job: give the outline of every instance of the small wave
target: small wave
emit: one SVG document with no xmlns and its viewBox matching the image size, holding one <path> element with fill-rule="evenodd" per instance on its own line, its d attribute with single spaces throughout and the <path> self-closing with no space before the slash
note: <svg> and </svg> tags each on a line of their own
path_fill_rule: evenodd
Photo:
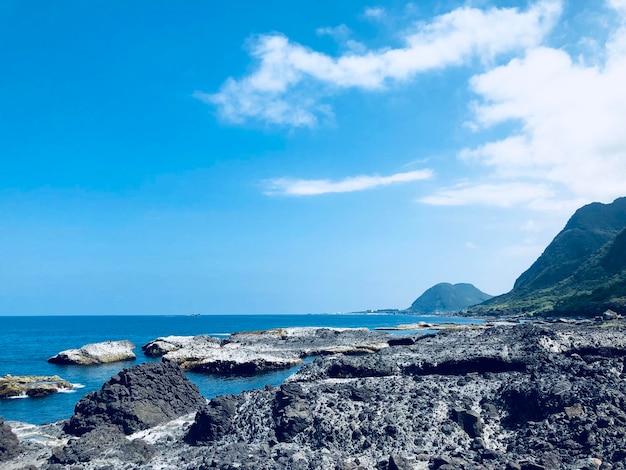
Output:
<svg viewBox="0 0 626 470">
<path fill-rule="evenodd" d="M 210 333 L 207 335 L 211 336 L 216 337 L 227 337 L 231 335 L 231 333 Z"/>
<path fill-rule="evenodd" d="M 19 399 L 28 398 L 28 395 L 26 393 L 22 393 L 24 394 L 9 397 L 7 398 L 14 399 Z"/>
<path fill-rule="evenodd" d="M 73 383 L 72 385 L 74 389 L 80 389 L 85 388 L 85 385 L 80 383 Z"/>
<path fill-rule="evenodd" d="M 58 388 L 58 393 L 74 393 L 77 391 L 73 389 L 60 388 L 59 390 Z"/>
</svg>

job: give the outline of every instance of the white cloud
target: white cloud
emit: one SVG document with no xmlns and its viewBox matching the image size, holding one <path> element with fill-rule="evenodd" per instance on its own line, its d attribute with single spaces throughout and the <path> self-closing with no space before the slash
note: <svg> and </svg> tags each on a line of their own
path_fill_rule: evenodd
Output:
<svg viewBox="0 0 626 470">
<path fill-rule="evenodd" d="M 385 9 L 381 7 L 368 7 L 364 9 L 363 14 L 366 18 L 375 19 L 379 19 L 385 16 Z"/>
<path fill-rule="evenodd" d="M 604 63 L 597 66 L 589 66 L 573 61 L 565 51 L 542 47 L 529 50 L 526 56 L 472 78 L 471 87 L 482 99 L 475 109 L 476 122 L 482 129 L 510 121 L 519 123 L 518 129 L 511 135 L 461 152 L 460 157 L 466 162 L 485 166 L 492 171 L 491 177 L 507 181 L 532 180 L 552 188 L 564 187 L 576 201 L 585 203 L 594 200 L 608 202 L 626 193 L 626 133 L 624 127 L 626 114 L 626 30 L 620 29 L 614 32 L 606 46 Z"/>
<path fill-rule="evenodd" d="M 570 211 L 590 201 L 609 202 L 626 193 L 626 133 L 624 127 L 626 114 L 626 28 L 618 25 L 605 44 L 601 44 L 593 66 L 573 59 L 563 50 L 545 47 L 533 47 L 526 51 L 525 55 L 474 77 L 469 84 L 480 99 L 474 107 L 475 120 L 471 123 L 477 131 L 506 123 L 518 124 L 513 132 L 499 139 L 488 141 L 473 148 L 466 148 L 459 153 L 459 159 L 467 164 L 486 168 L 488 173 L 480 183 L 444 189 L 420 201 L 430 204 L 449 205 L 484 204 L 509 207 L 514 205 L 543 210 Z M 626 18 L 626 0 L 609 0 L 608 5 Z"/>
<path fill-rule="evenodd" d="M 607 3 L 609 7 L 615 10 L 619 13 L 624 14 L 626 14 L 626 0 L 608 0 Z"/>
<path fill-rule="evenodd" d="M 364 175 L 346 178 L 338 181 L 322 180 L 312 180 L 281 178 L 273 179 L 266 181 L 266 187 L 265 194 L 270 195 L 303 196 L 319 195 L 329 193 L 340 193 L 366 190 L 398 183 L 402 183 L 429 179 L 434 175 L 430 169 L 421 170 L 399 173 L 388 176 L 366 176 Z"/>
<path fill-rule="evenodd" d="M 429 205 L 446 206 L 471 205 L 491 205 L 506 208 L 521 204 L 545 208 L 555 205 L 555 192 L 546 185 L 539 184 L 512 182 L 514 183 L 488 183 L 476 185 L 462 184 L 450 188 L 438 190 L 435 194 L 418 199 L 418 201 Z"/>
<path fill-rule="evenodd" d="M 475 57 L 486 63 L 500 54 L 538 45 L 561 13 L 561 0 L 541 0 L 525 11 L 511 8 L 481 10 L 474 8 L 464 7 L 434 18 L 432 22 L 421 26 L 417 32 L 404 33 L 404 47 L 374 50 L 358 53 L 352 51 L 338 57 L 333 57 L 298 44 L 279 34 L 262 35 L 256 38 L 250 52 L 251 56 L 257 61 L 257 66 L 251 74 L 240 79 L 229 78 L 216 94 L 197 92 L 194 96 L 216 107 L 220 116 L 227 121 L 238 123 L 253 119 L 275 124 L 298 127 L 308 127 L 316 125 L 320 116 L 327 116 L 333 113 L 327 106 L 320 106 L 319 99 L 343 88 L 357 88 L 365 90 L 381 90 L 394 81 L 409 80 L 419 73 L 450 66 L 458 66 Z"/>
</svg>

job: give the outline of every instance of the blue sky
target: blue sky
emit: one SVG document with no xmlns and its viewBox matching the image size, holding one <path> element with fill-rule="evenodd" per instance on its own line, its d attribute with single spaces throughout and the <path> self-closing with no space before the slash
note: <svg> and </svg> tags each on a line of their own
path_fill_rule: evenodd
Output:
<svg viewBox="0 0 626 470">
<path fill-rule="evenodd" d="M 436 282 L 470 282 L 490 294 L 505 293 L 539 255 L 577 207 L 592 201 L 610 202 L 626 193 L 626 1 L 586 2 L 558 0 L 516 1 L 275 1 L 259 2 L 68 0 L 55 2 L 6 0 L 0 6 L 0 314 L 307 313 L 405 307 Z"/>
</svg>

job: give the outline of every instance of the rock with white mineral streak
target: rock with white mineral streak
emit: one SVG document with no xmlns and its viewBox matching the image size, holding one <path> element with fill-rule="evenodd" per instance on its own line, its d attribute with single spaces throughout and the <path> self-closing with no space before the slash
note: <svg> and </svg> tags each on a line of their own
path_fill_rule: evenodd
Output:
<svg viewBox="0 0 626 470">
<path fill-rule="evenodd" d="M 142 350 L 146 356 L 155 357 L 159 357 L 170 352 L 178 350 L 187 347 L 192 347 L 197 344 L 203 345 L 206 343 L 207 347 L 220 347 L 220 340 L 211 336 L 201 335 L 197 336 L 174 336 L 160 337 L 142 346 Z"/>
<path fill-rule="evenodd" d="M 125 340 L 119 341 L 108 341 L 99 343 L 87 344 L 78 349 L 71 349 L 59 352 L 58 354 L 48 359 L 48 362 L 56 364 L 90 365 L 110 363 L 124 361 L 135 360 L 136 356 L 132 350 L 136 347 L 131 341 Z"/>
<path fill-rule="evenodd" d="M 220 340 L 207 336 L 158 338 L 142 347 L 147 355 L 163 355 L 166 359 L 175 361 L 182 369 L 200 372 L 220 374 L 249 374 L 272 370 L 289 368 L 303 363 L 303 357 L 343 353 L 348 354 L 362 354 L 375 352 L 388 346 L 388 335 L 363 328 L 332 328 L 300 327 L 298 328 L 282 328 L 252 332 L 235 333 L 225 340 Z"/>
</svg>

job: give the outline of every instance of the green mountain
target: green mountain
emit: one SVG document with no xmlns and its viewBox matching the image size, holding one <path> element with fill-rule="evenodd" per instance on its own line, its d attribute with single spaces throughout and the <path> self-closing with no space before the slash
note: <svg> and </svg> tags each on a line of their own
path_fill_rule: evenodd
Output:
<svg viewBox="0 0 626 470">
<path fill-rule="evenodd" d="M 626 313 L 626 198 L 620 198 L 609 204 L 592 203 L 577 210 L 560 233 L 555 238 L 532 266 L 518 278 L 511 292 L 494 298 L 467 311 L 467 313 L 481 315 L 523 313 L 527 314 L 578 315 L 593 316 L 609 308 Z"/>
<path fill-rule="evenodd" d="M 456 284 L 444 283 L 440 283 L 428 289 L 418 298 L 417 298 L 407 310 L 409 312 L 423 314 L 452 312 L 456 312 L 470 306 L 478 304 L 488 299 L 492 298 L 492 296 L 481 291 L 471 284 L 463 283 Z"/>
</svg>

